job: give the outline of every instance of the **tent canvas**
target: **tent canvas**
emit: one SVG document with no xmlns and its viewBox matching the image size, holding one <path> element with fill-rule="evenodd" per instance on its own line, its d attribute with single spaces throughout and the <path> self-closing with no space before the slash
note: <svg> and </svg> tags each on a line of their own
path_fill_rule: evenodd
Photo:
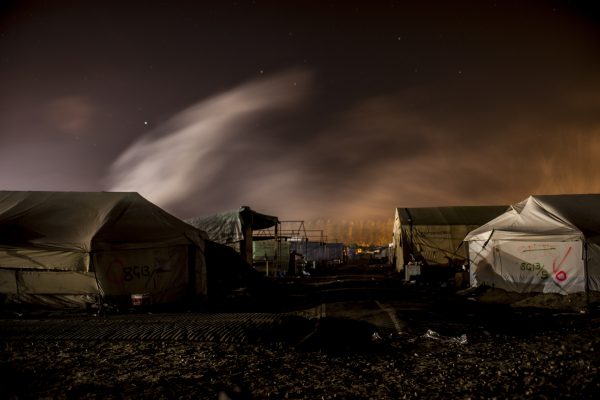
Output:
<svg viewBox="0 0 600 400">
<path fill-rule="evenodd" d="M 449 259 L 462 261 L 467 260 L 468 256 L 466 246 L 460 246 L 468 232 L 504 212 L 508 206 L 453 206 L 449 207 L 397 208 L 395 218 L 393 230 L 393 245 L 392 254 L 397 271 L 401 272 L 412 257 L 428 264 L 447 264 Z"/>
<path fill-rule="evenodd" d="M 532 196 L 510 207 L 508 211 L 471 232 L 465 239 L 468 243 L 470 258 L 470 281 L 472 286 L 485 285 L 516 292 L 538 292 L 568 294 L 591 290 L 600 291 L 600 194 L 582 194 L 580 195 L 538 195 Z"/>
<path fill-rule="evenodd" d="M 0 191 L 0 292 L 12 301 L 51 304 L 82 304 L 97 296 L 118 297 L 147 292 L 157 304 L 174 301 L 193 291 L 197 295 L 206 295 L 204 248 L 202 233 L 153 204 L 136 193 L 84 192 L 36 192 Z"/>
<path fill-rule="evenodd" d="M 213 215 L 188 219 L 185 222 L 198 229 L 205 232 L 210 240 L 220 244 L 228 245 L 240 253 L 244 261 L 252 264 L 252 231 L 267 229 L 277 225 L 278 221 L 277 217 L 259 213 L 246 206 L 244 206 L 237 210 L 220 213 Z"/>
<path fill-rule="evenodd" d="M 252 230 L 257 230 L 266 229 L 276 225 L 278 221 L 277 217 L 267 215 L 259 213 L 247 207 L 242 207 L 237 210 L 225 212 L 203 217 L 198 217 L 185 220 L 185 222 L 203 231 L 208 235 L 208 239 L 217 243 L 229 245 L 243 241 L 245 239 L 244 232 L 244 228 L 248 227 Z"/>
</svg>

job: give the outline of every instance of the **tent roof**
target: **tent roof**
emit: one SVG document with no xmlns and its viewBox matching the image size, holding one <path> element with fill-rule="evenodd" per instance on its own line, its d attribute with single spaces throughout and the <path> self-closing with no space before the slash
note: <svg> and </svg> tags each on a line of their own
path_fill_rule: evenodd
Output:
<svg viewBox="0 0 600 400">
<path fill-rule="evenodd" d="M 579 229 L 587 236 L 600 234 L 600 194 L 577 194 L 573 195 L 545 195 L 533 196 L 539 203 L 544 204 L 547 210 L 561 216 L 567 221 Z"/>
<path fill-rule="evenodd" d="M 425 225 L 481 225 L 496 217 L 506 211 L 509 206 L 452 206 L 450 207 L 433 207 L 411 208 L 397 208 L 397 213 L 402 224 Z"/>
<path fill-rule="evenodd" d="M 209 239 L 222 244 L 238 242 L 244 239 L 243 234 L 243 225 L 250 225 L 253 230 L 257 230 L 266 229 L 274 226 L 279 222 L 277 217 L 259 213 L 244 205 L 237 210 L 224 212 L 210 216 L 193 218 L 186 220 L 187 223 L 206 232 Z"/>
<path fill-rule="evenodd" d="M 241 214 L 243 219 L 251 224 L 252 230 L 256 230 L 267 229 L 274 226 L 279 222 L 278 217 L 259 213 L 253 210 L 245 206 L 240 208 Z"/>
<path fill-rule="evenodd" d="M 127 192 L 56 192 L 34 191 L 0 191 L 0 247 L 8 248 L 23 247 L 87 252 L 93 249 L 118 248 L 122 249 L 169 246 L 199 241 L 201 233 L 147 200 L 137 193 Z"/>
<path fill-rule="evenodd" d="M 569 195 L 534 195 L 510 207 L 508 211 L 470 233 L 465 240 L 480 240 L 488 236 L 492 230 L 496 232 L 494 236 L 511 234 L 532 235 L 573 235 L 582 234 L 589 238 L 600 238 L 600 194 L 573 194 Z"/>
</svg>

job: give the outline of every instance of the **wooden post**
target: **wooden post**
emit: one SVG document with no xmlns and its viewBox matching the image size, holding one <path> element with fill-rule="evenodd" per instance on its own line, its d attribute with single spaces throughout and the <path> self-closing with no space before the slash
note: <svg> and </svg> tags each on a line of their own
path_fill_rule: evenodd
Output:
<svg viewBox="0 0 600 400">
<path fill-rule="evenodd" d="M 240 254 L 243 260 L 252 266 L 253 260 L 253 254 L 252 233 L 252 229 L 251 224 L 247 226 L 242 226 L 243 234 L 244 239 L 240 242 Z"/>
</svg>

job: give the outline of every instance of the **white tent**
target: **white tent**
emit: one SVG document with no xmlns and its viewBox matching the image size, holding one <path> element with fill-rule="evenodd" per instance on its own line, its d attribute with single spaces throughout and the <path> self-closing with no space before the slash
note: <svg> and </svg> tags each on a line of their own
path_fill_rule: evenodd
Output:
<svg viewBox="0 0 600 400">
<path fill-rule="evenodd" d="M 10 301 L 44 304 L 56 306 L 82 304 L 97 296 L 112 297 L 126 297 L 132 294 L 149 294 L 154 302 L 165 303 L 180 299 L 186 295 L 206 295 L 206 275 L 203 233 L 164 211 L 136 193 L 80 192 L 26 192 L 0 191 L 0 293 Z"/>
<path fill-rule="evenodd" d="M 468 241 L 470 264 L 470 280 L 472 286 L 485 285 L 515 292 L 536 292 L 570 294 L 589 290 L 600 291 L 600 194 L 583 194 L 581 195 L 554 195 L 532 196 L 510 207 L 508 211 L 468 234 L 464 241 Z"/>
</svg>

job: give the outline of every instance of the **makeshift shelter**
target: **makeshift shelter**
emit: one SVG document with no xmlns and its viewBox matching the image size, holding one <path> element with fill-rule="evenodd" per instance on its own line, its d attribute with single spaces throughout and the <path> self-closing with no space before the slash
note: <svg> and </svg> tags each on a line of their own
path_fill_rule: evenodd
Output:
<svg viewBox="0 0 600 400">
<path fill-rule="evenodd" d="M 129 297 L 133 294 L 145 294 L 156 304 L 176 301 L 188 296 L 206 296 L 206 275 L 203 234 L 145 199 L 137 193 L 83 192 L 28 192 L 0 191 L 0 292 L 9 301 L 53 305 L 82 305 L 99 297 L 110 298 Z"/>
<path fill-rule="evenodd" d="M 394 263 L 398 272 L 401 272 L 410 261 L 420 261 L 426 264 L 447 264 L 452 261 L 465 262 L 468 257 L 466 246 L 461 246 L 467 233 L 501 214 L 506 210 L 508 206 L 456 206 L 452 207 L 397 208 L 393 231 L 393 253 Z"/>
<path fill-rule="evenodd" d="M 484 285 L 516 292 L 536 292 L 570 294 L 588 290 L 600 291 L 600 194 L 583 194 L 581 195 L 550 195 L 532 196 L 510 207 L 506 212 L 477 229 L 469 233 L 465 239 L 468 243 L 470 258 L 470 282 L 472 286 Z"/>
<path fill-rule="evenodd" d="M 288 270 L 292 242 L 284 240 L 272 238 L 253 242 L 253 264 L 256 269 L 264 273 L 268 276 L 278 276 Z"/>
<path fill-rule="evenodd" d="M 278 218 L 274 216 L 265 215 L 252 210 L 248 206 L 244 206 L 237 210 L 221 213 L 205 217 L 192 218 L 185 221 L 189 224 L 207 233 L 209 239 L 214 242 L 230 246 L 236 249 L 241 255 L 243 260 L 251 264 L 253 248 L 252 241 L 252 232 L 278 226 Z"/>
</svg>

